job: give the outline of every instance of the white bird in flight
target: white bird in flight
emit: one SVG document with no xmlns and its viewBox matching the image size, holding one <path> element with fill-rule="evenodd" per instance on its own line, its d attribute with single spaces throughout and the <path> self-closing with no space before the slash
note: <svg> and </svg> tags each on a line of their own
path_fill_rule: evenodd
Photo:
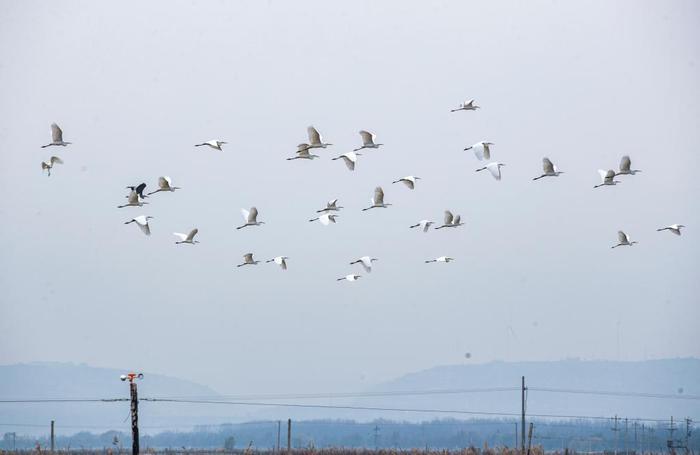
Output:
<svg viewBox="0 0 700 455">
<path fill-rule="evenodd" d="M 362 149 L 367 149 L 371 148 L 376 149 L 384 144 L 379 143 L 375 143 L 376 135 L 372 133 L 362 129 L 359 133 L 362 139 L 363 145 L 360 147 L 352 150 L 356 152 Z"/>
<path fill-rule="evenodd" d="M 420 177 L 412 176 L 406 176 L 391 183 L 395 184 L 400 182 L 405 184 L 409 189 L 413 190 L 415 187 L 416 181 L 421 179 Z"/>
<path fill-rule="evenodd" d="M 257 221 L 258 211 L 256 207 L 251 207 L 250 210 L 241 209 L 241 213 L 243 217 L 244 221 L 243 225 L 237 227 L 236 229 L 240 230 L 241 229 L 248 226 L 258 226 L 266 223 L 262 221 Z"/>
<path fill-rule="evenodd" d="M 63 141 L 63 134 L 61 128 L 55 123 L 51 123 L 51 133 L 52 139 L 51 143 L 41 146 L 41 148 L 45 148 L 51 146 L 66 146 L 72 143 Z"/>
<path fill-rule="evenodd" d="M 470 146 L 465 148 L 463 151 L 472 150 L 477 159 L 480 161 L 484 160 L 489 161 L 491 158 L 490 150 L 490 146 L 494 145 L 494 143 L 485 141 L 480 141 Z"/>
<path fill-rule="evenodd" d="M 193 245 L 201 242 L 194 240 L 194 238 L 198 232 L 198 228 L 195 228 L 188 233 L 190 234 L 179 233 L 178 232 L 172 234 L 174 235 L 180 239 L 181 240 L 174 243 L 179 244 L 189 244 Z"/>
<path fill-rule="evenodd" d="M 286 160 L 292 160 L 301 159 L 312 160 L 319 157 L 318 155 L 312 154 L 309 152 L 310 146 L 306 143 L 302 143 L 297 146 L 296 156 L 292 157 L 286 158 Z"/>
<path fill-rule="evenodd" d="M 131 220 L 124 223 L 125 224 L 136 223 L 145 235 L 150 236 L 151 232 L 150 231 L 149 220 L 154 218 L 151 216 L 147 216 L 141 215 L 136 217 Z"/>
<path fill-rule="evenodd" d="M 354 152 L 348 152 L 336 157 L 331 159 L 334 160 L 343 159 L 346 166 L 350 171 L 354 171 L 357 160 L 357 157 L 362 155 L 361 153 L 357 153 L 353 151 Z"/>
<path fill-rule="evenodd" d="M 260 262 L 253 259 L 253 253 L 248 253 L 243 255 L 243 259 L 245 261 L 242 263 L 237 265 L 237 267 L 241 267 L 247 265 L 256 265 Z"/>
<path fill-rule="evenodd" d="M 333 211 L 338 211 L 344 207 L 340 206 L 337 206 L 338 199 L 334 199 L 329 201 L 328 201 L 325 208 L 320 210 L 317 210 L 316 213 L 321 213 Z"/>
<path fill-rule="evenodd" d="M 603 186 L 608 186 L 615 185 L 621 181 L 614 180 L 615 175 L 616 175 L 614 170 L 608 170 L 606 171 L 599 168 L 598 172 L 601 178 L 601 184 L 595 185 L 594 188 L 597 188 Z"/>
<path fill-rule="evenodd" d="M 47 175 L 50 176 L 51 174 L 51 170 L 55 164 L 63 164 L 63 163 L 62 159 L 56 156 L 51 156 L 51 158 L 47 161 L 42 161 L 41 165 L 42 167 L 42 171 L 47 169 Z"/>
<path fill-rule="evenodd" d="M 324 143 L 321 135 L 312 125 L 307 128 L 307 133 L 309 141 L 309 148 L 324 148 L 334 144 L 328 143 Z"/>
<path fill-rule="evenodd" d="M 138 187 L 133 187 L 130 193 L 127 197 L 127 204 L 120 205 L 116 208 L 132 207 L 136 207 L 136 206 L 140 207 L 149 203 L 139 199 L 139 193 L 136 188 Z"/>
<path fill-rule="evenodd" d="M 172 186 L 172 179 L 168 176 L 162 176 L 158 178 L 158 189 L 152 192 L 147 193 L 147 195 L 151 195 L 160 192 L 172 192 L 182 188 L 178 187 Z"/>
<path fill-rule="evenodd" d="M 629 156 L 625 155 L 621 159 L 619 167 L 619 171 L 614 175 L 634 175 L 638 172 L 642 172 L 641 170 L 631 169 L 631 161 Z"/>
<path fill-rule="evenodd" d="M 465 224 L 461 222 L 461 215 L 454 216 L 451 211 L 447 210 L 444 213 L 444 224 L 434 229 L 457 227 Z"/>
<path fill-rule="evenodd" d="M 681 224 L 673 224 L 656 230 L 658 231 L 662 231 L 667 230 L 671 232 L 676 235 L 681 235 L 681 228 L 685 228 L 685 226 Z"/>
<path fill-rule="evenodd" d="M 462 110 L 468 111 L 472 111 L 480 108 L 480 106 L 475 105 L 473 99 L 469 99 L 471 100 L 466 101 L 459 106 L 458 108 L 450 110 L 452 111 L 450 112 L 456 112 Z"/>
<path fill-rule="evenodd" d="M 357 263 L 361 264 L 364 269 L 367 273 L 371 273 L 372 269 L 372 263 L 379 260 L 378 258 L 373 258 L 369 256 L 363 256 L 356 260 L 351 262 L 350 265 L 359 264 Z"/>
<path fill-rule="evenodd" d="M 639 242 L 634 241 L 630 241 L 630 237 L 625 233 L 622 231 L 618 231 L 618 244 L 615 245 L 610 248 L 615 248 L 621 246 L 630 246 Z"/>
<path fill-rule="evenodd" d="M 380 187 L 376 187 L 373 198 L 371 200 L 371 206 L 361 210 L 366 211 L 375 208 L 386 208 L 392 205 L 384 202 L 384 190 Z"/>
<path fill-rule="evenodd" d="M 505 166 L 505 163 L 495 162 L 491 162 L 485 166 L 476 170 L 476 172 L 482 171 L 487 169 L 495 179 L 501 181 L 501 167 Z"/>
<path fill-rule="evenodd" d="M 287 264 L 286 262 L 289 258 L 285 256 L 277 256 L 265 262 L 269 263 L 273 262 L 280 266 L 283 270 L 287 270 Z"/>
<path fill-rule="evenodd" d="M 195 147 L 206 146 L 223 152 L 222 145 L 227 144 L 227 142 L 219 140 L 211 140 L 202 143 L 196 144 L 195 143 Z"/>
<path fill-rule="evenodd" d="M 533 181 L 540 179 L 544 177 L 556 177 L 560 175 L 563 171 L 558 170 L 558 168 L 553 164 L 549 158 L 545 157 L 542 160 L 543 170 L 543 174 L 537 177 L 533 178 Z"/>
<path fill-rule="evenodd" d="M 133 186 L 126 186 L 126 189 L 128 189 L 136 192 L 139 198 L 144 199 L 148 196 L 143 193 L 148 184 L 145 183 L 140 183 L 139 185 Z M 126 196 L 127 198 L 130 196 Z"/>
<path fill-rule="evenodd" d="M 422 231 L 427 233 L 430 227 L 430 226 L 434 224 L 434 221 L 432 221 L 424 219 L 420 221 L 416 224 L 409 226 L 411 228 L 415 228 L 419 227 Z"/>
<path fill-rule="evenodd" d="M 318 221 L 325 226 L 327 226 L 331 223 L 336 223 L 336 218 L 340 216 L 336 214 L 332 214 L 326 213 L 318 217 L 308 220 L 309 222 Z"/>
<path fill-rule="evenodd" d="M 338 278 L 337 281 L 342 281 L 344 280 L 352 282 L 356 281 L 362 276 L 354 274 L 349 274 L 351 275 L 347 275 L 341 278 Z"/>
<path fill-rule="evenodd" d="M 446 256 L 441 256 L 431 260 L 426 260 L 425 263 L 432 263 L 441 262 L 448 263 L 454 260 L 454 258 Z"/>
</svg>

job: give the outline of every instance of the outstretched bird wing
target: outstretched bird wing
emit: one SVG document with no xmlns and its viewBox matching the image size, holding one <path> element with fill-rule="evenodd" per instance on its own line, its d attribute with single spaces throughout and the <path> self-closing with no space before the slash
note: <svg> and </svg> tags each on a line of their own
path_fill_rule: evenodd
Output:
<svg viewBox="0 0 700 455">
<path fill-rule="evenodd" d="M 618 237 L 619 243 L 628 243 L 629 241 L 629 239 L 627 235 L 622 231 L 618 231 Z"/>
<path fill-rule="evenodd" d="M 321 136 L 317 130 L 312 126 L 308 126 L 307 131 L 308 137 L 310 144 L 315 145 L 321 144 L 322 142 Z"/>
<path fill-rule="evenodd" d="M 375 190 L 374 194 L 373 203 L 375 205 L 381 205 L 383 204 L 384 196 L 384 192 L 382 188 L 383 187 L 376 187 Z"/>
<path fill-rule="evenodd" d="M 374 145 L 374 140 L 376 136 L 372 133 L 365 130 L 362 130 L 358 132 L 361 136 L 363 143 L 363 145 L 367 146 L 368 145 Z"/>
<path fill-rule="evenodd" d="M 62 132 L 61 128 L 55 123 L 52 123 L 51 126 L 52 142 L 57 143 L 63 142 L 62 136 Z"/>
<path fill-rule="evenodd" d="M 248 222 L 255 223 L 257 222 L 258 211 L 256 207 L 251 207 L 248 218 Z"/>
<path fill-rule="evenodd" d="M 446 225 L 451 225 L 454 217 L 452 213 L 448 210 L 447 209 L 444 213 L 444 224 Z"/>
<path fill-rule="evenodd" d="M 545 174 L 550 173 L 554 173 L 554 166 L 550 159 L 546 157 L 544 157 L 542 161 L 543 165 L 543 169 Z"/>
<path fill-rule="evenodd" d="M 631 161 L 629 156 L 626 155 L 621 158 L 620 165 L 620 172 L 629 171 L 631 167 Z"/>
<path fill-rule="evenodd" d="M 195 236 L 197 235 L 198 231 L 198 229 L 196 228 L 192 230 L 191 230 L 189 234 L 187 235 L 186 240 L 192 241 Z"/>
</svg>

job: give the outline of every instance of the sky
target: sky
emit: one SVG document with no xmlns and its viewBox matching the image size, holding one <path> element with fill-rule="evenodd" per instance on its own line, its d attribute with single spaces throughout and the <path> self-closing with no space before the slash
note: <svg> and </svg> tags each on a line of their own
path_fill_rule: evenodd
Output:
<svg viewBox="0 0 700 455">
<path fill-rule="evenodd" d="M 160 373 L 204 383 L 225 394 L 356 390 L 434 365 L 571 358 L 632 360 L 700 355 L 697 334 L 700 254 L 699 147 L 700 139 L 699 3 L 690 1 L 547 2 L 265 1 L 44 2 L 4 0 L 0 17 L 0 190 L 6 196 L 0 200 L 0 362 L 63 361 Z M 146 182 L 152 191 L 163 174 L 182 190 L 150 196 L 145 207 L 118 209 L 130 185 Z M 484 164 L 462 148 L 482 140 L 493 141 L 492 158 L 506 163 L 501 182 L 474 170 Z M 361 156 L 354 173 L 330 158 L 360 146 L 359 129 L 372 130 L 384 146 Z M 313 124 L 333 146 L 318 152 L 322 159 L 287 161 Z M 641 174 L 620 177 L 620 185 L 595 189 L 599 169 L 615 168 L 626 153 Z M 425 218 L 440 221 L 446 208 L 462 215 L 464 227 L 423 233 L 407 227 Z M 344 206 L 337 224 L 327 227 L 306 221 L 334 197 Z M 235 268 L 248 251 L 261 261 L 283 254 L 290 257 L 287 272 L 272 264 Z M 265 225 L 237 231 L 241 208 L 256 206 Z M 362 212 L 377 185 L 383 185 L 390 208 Z M 566 173 L 533 183 L 545 155 Z M 72 146 L 42 149 L 56 121 Z M 150 238 L 124 222 L 140 214 L 153 216 Z M 175 245 L 173 232 L 186 232 L 199 227 L 199 245 Z M 379 258 L 371 275 L 348 263 L 364 254 Z M 66 162 L 47 177 L 39 164 L 55 153 Z M 640 244 L 611 250 L 621 228 Z M 414 191 L 391 182 L 407 174 L 422 177 Z M 215 138 L 229 141 L 222 152 L 192 145 Z M 681 237 L 655 230 L 673 222 L 688 226 Z M 482 108 L 476 112 L 449 112 L 470 97 Z M 442 254 L 457 258 L 450 264 L 423 263 Z M 355 283 L 335 280 L 355 271 L 364 276 Z"/>
</svg>

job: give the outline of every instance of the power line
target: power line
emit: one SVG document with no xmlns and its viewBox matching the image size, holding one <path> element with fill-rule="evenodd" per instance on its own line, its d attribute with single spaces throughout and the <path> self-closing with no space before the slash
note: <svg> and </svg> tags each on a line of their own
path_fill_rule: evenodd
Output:
<svg viewBox="0 0 700 455">
<path fill-rule="evenodd" d="M 594 390 L 580 389 L 543 388 L 534 387 L 529 387 L 531 391 L 558 393 L 580 394 L 627 397 L 648 398 L 670 399 L 691 400 L 700 400 L 700 396 L 696 395 L 663 394 L 659 393 L 633 392 L 598 391 Z"/>
<path fill-rule="evenodd" d="M 306 408 L 329 409 L 360 410 L 394 412 L 435 413 L 451 414 L 492 416 L 503 417 L 519 417 L 521 413 L 484 411 L 453 410 L 439 409 L 394 408 L 390 407 L 373 407 L 367 406 L 333 405 L 289 403 L 256 402 L 240 401 L 204 400 L 169 399 L 151 398 L 142 398 L 143 401 L 158 402 L 184 403 L 189 404 L 206 404 L 252 406 L 283 407 Z M 553 414 L 532 414 L 531 412 L 530 417 L 549 418 L 578 419 L 587 420 L 608 420 L 611 418 L 604 416 L 596 416 Z M 667 419 L 650 418 L 640 418 L 633 419 L 639 421 L 657 422 L 662 423 L 667 421 Z"/>
<path fill-rule="evenodd" d="M 126 398 L 93 399 L 69 398 L 53 398 L 51 399 L 1 399 L 0 403 L 74 403 L 97 402 L 115 402 L 130 401 Z"/>
</svg>

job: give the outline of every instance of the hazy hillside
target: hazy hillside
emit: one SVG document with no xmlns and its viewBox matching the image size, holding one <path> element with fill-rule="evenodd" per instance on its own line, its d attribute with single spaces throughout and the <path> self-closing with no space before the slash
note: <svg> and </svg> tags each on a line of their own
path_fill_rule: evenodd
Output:
<svg viewBox="0 0 700 455">
<path fill-rule="evenodd" d="M 700 416 L 700 400 L 668 399 L 544 392 L 535 390 L 541 388 L 670 394 L 679 398 L 690 395 L 700 396 L 700 359 L 686 358 L 632 362 L 568 360 L 553 362 L 524 362 L 512 363 L 498 362 L 476 365 L 461 365 L 441 366 L 403 376 L 380 386 L 375 390 L 410 390 L 472 388 L 519 387 L 521 376 L 526 376 L 526 385 L 531 389 L 528 393 L 528 412 L 534 414 L 553 414 L 611 416 L 615 414 L 630 417 L 639 417 Z M 403 404 L 414 407 L 430 406 L 434 408 L 513 412 L 519 412 L 520 402 L 520 391 L 507 392 L 475 393 L 455 395 L 439 395 L 402 397 Z M 374 403 L 389 404 L 391 400 L 373 400 Z"/>
<path fill-rule="evenodd" d="M 521 375 L 525 375 L 528 387 L 528 415 L 540 414 L 637 417 L 655 418 L 682 417 L 700 418 L 700 400 L 677 399 L 545 392 L 537 388 L 669 394 L 679 398 L 700 394 L 700 360 L 688 358 L 629 362 L 568 360 L 552 362 L 489 363 L 485 364 L 440 366 L 409 374 L 369 389 L 374 392 L 519 387 Z M 447 417 L 460 418 L 483 417 L 479 415 L 387 412 L 339 409 L 309 409 L 305 408 L 153 403 L 142 402 L 140 420 L 144 434 L 175 428 L 184 429 L 188 426 L 257 420 L 336 418 L 367 420 L 382 418 L 413 421 Z M 50 363 L 0 366 L 0 398 L 109 398 L 128 397 L 128 387 L 118 379 L 123 370 L 98 368 L 81 365 Z M 43 424 L 55 418 L 60 433 L 65 434 L 81 430 L 128 429 L 128 403 L 111 403 L 0 404 L 0 421 Z M 480 411 L 502 413 L 518 413 L 520 409 L 520 391 L 424 395 L 398 395 L 388 397 L 275 399 L 270 402 L 309 403 L 324 405 Z M 139 387 L 141 397 L 217 397 L 217 393 L 206 386 L 148 372 Z M 4 430 L 25 433 L 42 433 L 44 428 L 21 427 Z M 272 389 L 269 393 L 288 393 L 293 391 Z M 349 392 L 334 390 L 330 384 L 324 392 Z"/>
</svg>

